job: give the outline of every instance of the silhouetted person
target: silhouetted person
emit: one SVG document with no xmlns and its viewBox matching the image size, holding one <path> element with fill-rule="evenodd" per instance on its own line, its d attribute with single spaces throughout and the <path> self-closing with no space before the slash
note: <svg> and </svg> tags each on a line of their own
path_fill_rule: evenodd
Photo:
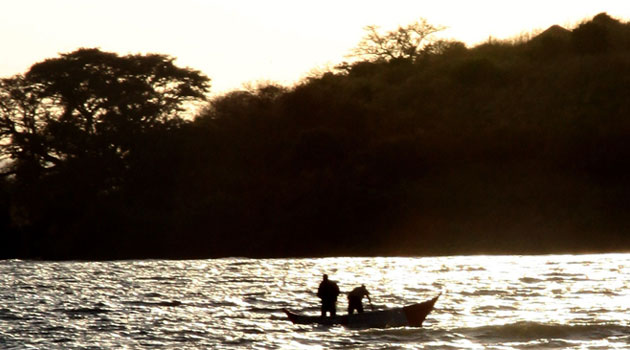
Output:
<svg viewBox="0 0 630 350">
<path fill-rule="evenodd" d="M 321 300 L 321 316 L 325 317 L 327 312 L 330 312 L 330 316 L 332 317 L 336 316 L 336 305 L 337 297 L 340 293 L 337 284 L 333 281 L 329 280 L 327 274 L 323 274 L 323 279 L 318 288 L 317 295 Z"/>
<path fill-rule="evenodd" d="M 362 302 L 363 297 L 366 296 L 371 304 L 371 300 L 369 294 L 364 284 L 360 287 L 357 287 L 348 293 L 348 314 L 352 314 L 356 309 L 358 313 L 363 313 L 364 311 L 363 307 Z"/>
</svg>

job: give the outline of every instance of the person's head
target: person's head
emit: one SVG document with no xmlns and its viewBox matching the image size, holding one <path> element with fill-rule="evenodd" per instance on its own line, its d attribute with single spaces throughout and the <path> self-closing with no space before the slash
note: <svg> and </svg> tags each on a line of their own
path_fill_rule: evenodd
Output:
<svg viewBox="0 0 630 350">
<path fill-rule="evenodd" d="M 323 275 L 323 280 L 326 281 L 328 280 L 328 275 L 326 274 Z"/>
</svg>

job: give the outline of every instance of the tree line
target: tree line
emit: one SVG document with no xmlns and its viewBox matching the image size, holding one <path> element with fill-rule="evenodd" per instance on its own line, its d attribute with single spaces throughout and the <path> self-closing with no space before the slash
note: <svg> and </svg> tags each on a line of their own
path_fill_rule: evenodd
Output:
<svg viewBox="0 0 630 350">
<path fill-rule="evenodd" d="M 209 98 L 210 79 L 195 69 L 177 67 L 172 57 L 156 54 L 123 56 L 97 49 L 81 49 L 34 64 L 26 73 L 0 80 L 0 133 L 3 176 L 0 185 L 0 258 L 103 259 L 161 257 L 389 255 L 614 251 L 630 248 L 629 221 L 630 100 L 630 25 L 602 13 L 570 29 L 555 26 L 527 40 L 491 40 L 470 48 L 460 42 L 434 39 L 441 28 L 423 20 L 385 32 L 371 25 L 352 55 L 353 60 L 290 87 L 270 83 Z M 192 102 L 205 106 L 190 118 L 186 108 Z"/>
</svg>

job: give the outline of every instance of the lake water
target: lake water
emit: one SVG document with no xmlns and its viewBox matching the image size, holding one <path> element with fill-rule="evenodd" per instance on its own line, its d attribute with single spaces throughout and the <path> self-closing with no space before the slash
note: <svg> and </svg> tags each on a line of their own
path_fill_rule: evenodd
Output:
<svg viewBox="0 0 630 350">
<path fill-rule="evenodd" d="M 630 254 L 597 255 L 493 256 L 465 256 L 418 258 L 337 258 L 315 259 L 229 259 L 172 261 L 62 262 L 0 261 L 0 349 L 626 349 L 630 348 Z M 392 307 L 422 301 L 443 293 L 422 328 L 366 329 L 348 329 L 341 326 L 296 326 L 287 321 L 282 312 L 282 307 L 317 315 L 319 305 L 314 293 L 323 273 L 328 273 L 344 292 L 364 283 L 371 292 L 374 308 Z M 346 301 L 342 296 L 338 303 L 338 310 L 345 313 Z"/>
</svg>

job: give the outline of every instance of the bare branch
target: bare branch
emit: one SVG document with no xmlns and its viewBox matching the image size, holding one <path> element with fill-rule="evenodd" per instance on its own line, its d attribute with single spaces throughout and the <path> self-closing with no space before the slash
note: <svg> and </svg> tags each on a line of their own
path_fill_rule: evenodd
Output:
<svg viewBox="0 0 630 350">
<path fill-rule="evenodd" d="M 399 26 L 397 29 L 383 33 L 379 32 L 379 27 L 374 25 L 364 27 L 366 33 L 355 49 L 351 51 L 350 57 L 358 57 L 373 61 L 397 59 L 408 59 L 415 60 L 420 54 L 423 48 L 431 42 L 434 34 L 445 29 L 445 27 L 433 25 L 427 22 L 426 19 L 421 19 L 406 26 Z"/>
</svg>

